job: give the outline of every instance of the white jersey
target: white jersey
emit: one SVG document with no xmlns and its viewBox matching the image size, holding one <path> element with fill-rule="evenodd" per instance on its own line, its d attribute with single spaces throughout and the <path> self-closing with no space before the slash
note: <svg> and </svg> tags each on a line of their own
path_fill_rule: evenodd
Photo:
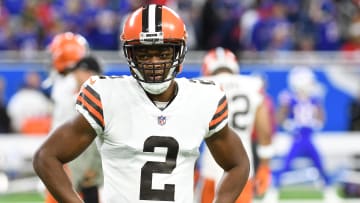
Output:
<svg viewBox="0 0 360 203">
<path fill-rule="evenodd" d="M 209 137 L 224 127 L 227 123 L 227 101 L 225 96 L 218 86 L 211 84 L 204 84 L 198 81 L 194 81 L 183 78 L 175 79 L 178 85 L 178 94 L 164 110 L 157 108 L 134 78 L 130 76 L 120 76 L 116 77 L 104 76 L 97 77 L 93 75 L 83 86 L 78 98 L 76 108 L 88 121 L 95 130 L 100 141 L 98 146 L 102 157 L 104 176 L 104 194 L 105 202 L 110 203 L 126 202 L 133 203 L 139 202 L 143 203 L 168 202 L 186 203 L 193 202 L 194 176 L 194 166 L 199 154 L 199 147 L 205 137 Z"/>
<path fill-rule="evenodd" d="M 228 102 L 228 111 L 229 125 L 237 134 L 241 139 L 250 161 L 250 177 L 254 176 L 254 172 L 252 160 L 253 156 L 252 153 L 251 136 L 254 126 L 257 109 L 264 99 L 262 91 L 263 85 L 262 81 L 258 78 L 251 76 L 227 74 L 220 74 L 218 75 L 205 77 L 202 79 L 213 81 L 220 85 L 225 91 Z M 201 157 L 201 172 L 205 177 L 209 177 L 215 179 L 217 183 L 220 179 L 223 171 L 220 167 L 218 167 L 210 154 L 208 149 L 204 146 L 204 151 Z"/>
<path fill-rule="evenodd" d="M 76 97 L 78 93 L 78 89 L 77 82 L 75 78 L 72 74 L 69 74 L 65 76 L 58 75 L 54 82 L 53 87 L 51 94 L 51 97 L 54 103 L 53 117 L 52 124 L 52 129 L 54 129 L 64 122 L 72 117 L 73 117 L 76 112 L 74 109 L 76 100 Z"/>
</svg>

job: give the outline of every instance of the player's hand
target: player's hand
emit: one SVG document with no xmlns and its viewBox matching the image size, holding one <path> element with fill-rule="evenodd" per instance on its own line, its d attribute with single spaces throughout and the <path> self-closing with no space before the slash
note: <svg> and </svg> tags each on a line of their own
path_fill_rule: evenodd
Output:
<svg viewBox="0 0 360 203">
<path fill-rule="evenodd" d="M 81 184 L 84 187 L 89 187 L 95 185 L 96 181 L 97 173 L 95 171 L 88 169 L 90 170 L 87 170 L 84 174 L 83 180 Z"/>
<path fill-rule="evenodd" d="M 268 164 L 260 164 L 257 170 L 255 177 L 255 182 L 254 180 L 255 186 L 255 191 L 256 195 L 260 196 L 264 195 L 264 194 L 269 187 L 271 182 L 271 173 L 270 168 Z"/>
</svg>

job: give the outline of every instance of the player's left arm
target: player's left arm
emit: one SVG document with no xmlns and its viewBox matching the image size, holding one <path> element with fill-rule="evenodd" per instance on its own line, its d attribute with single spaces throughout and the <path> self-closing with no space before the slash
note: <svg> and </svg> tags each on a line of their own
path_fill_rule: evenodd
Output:
<svg viewBox="0 0 360 203">
<path fill-rule="evenodd" d="M 237 198 L 243 189 L 248 179 L 250 167 L 249 160 L 243 145 L 239 137 L 226 125 L 222 129 L 214 134 L 210 137 L 205 140 L 208 147 L 211 153 L 215 160 L 224 170 L 224 174 L 221 180 L 217 189 L 214 202 L 217 203 L 233 203 Z"/>
<path fill-rule="evenodd" d="M 272 146 L 272 137 L 273 131 L 272 120 L 269 106 L 264 99 L 263 101 L 259 106 L 256 113 L 255 118 L 255 122 L 254 127 L 257 133 L 257 153 L 259 157 L 259 165 L 255 177 L 255 187 L 257 195 L 263 195 L 270 184 L 271 179 L 271 175 L 270 170 L 269 161 L 272 157 L 274 153 L 274 150 Z"/>
</svg>

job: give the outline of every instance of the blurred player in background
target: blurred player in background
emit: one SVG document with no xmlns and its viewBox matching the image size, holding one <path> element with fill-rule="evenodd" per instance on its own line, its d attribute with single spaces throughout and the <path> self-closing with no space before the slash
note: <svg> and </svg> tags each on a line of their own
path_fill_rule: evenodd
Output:
<svg viewBox="0 0 360 203">
<path fill-rule="evenodd" d="M 264 73 L 259 71 L 255 71 L 250 74 L 252 77 L 256 77 L 263 81 L 264 97 L 264 102 L 268 109 L 269 117 L 271 121 L 270 121 L 272 128 L 272 135 L 274 136 L 276 132 L 277 128 L 276 119 L 276 111 L 272 96 L 267 92 L 268 83 L 268 79 L 267 78 L 266 73 Z M 252 144 L 252 149 L 254 164 L 253 163 L 255 172 L 259 166 L 260 158 L 257 153 L 257 146 L 259 145 L 257 139 L 257 133 L 255 128 L 254 127 L 251 138 Z"/>
<path fill-rule="evenodd" d="M 239 75 L 239 66 L 236 57 L 230 50 L 219 47 L 209 51 L 204 58 L 202 69 L 203 80 L 209 80 L 219 84 L 225 91 L 228 100 L 229 122 L 230 126 L 237 134 L 243 142 L 248 156 L 252 161 L 251 135 L 254 128 L 257 133 L 257 151 L 260 158 L 258 169 L 255 174 L 253 163 L 251 166 L 250 175 L 244 191 L 235 202 L 240 203 L 248 203 L 252 202 L 254 194 L 263 195 L 270 183 L 271 172 L 270 174 L 269 159 L 273 156 L 273 151 L 271 143 L 272 131 L 272 125 L 268 106 L 265 104 L 263 82 L 258 77 Z M 198 184 L 195 189 L 198 196 L 196 201 L 200 203 L 211 203 L 213 200 L 213 195 L 220 180 L 222 172 L 210 155 L 206 146 L 199 161 L 200 177 L 197 182 Z"/>
<path fill-rule="evenodd" d="M 66 121 L 73 117 L 76 113 L 75 108 L 76 98 L 82 84 L 92 75 L 98 75 L 102 73 L 102 69 L 97 59 L 89 55 L 89 50 L 87 42 L 81 35 L 69 32 L 56 35 L 49 46 L 49 48 L 52 58 L 52 66 L 56 72 L 54 77 L 51 95 L 54 102 L 54 109 L 52 129 L 56 128 Z M 99 188 L 102 184 L 102 172 L 100 155 L 94 142 L 79 157 L 68 164 L 70 171 L 70 175 L 75 188 L 82 196 L 85 203 L 99 203 Z"/>
<path fill-rule="evenodd" d="M 221 184 L 215 198 L 214 203 L 233 203 L 244 187 L 249 173 L 249 161 L 241 141 L 228 126 L 227 112 L 227 100 L 223 91 L 213 83 L 207 83 L 176 77 L 181 70 L 186 53 L 186 42 L 187 34 L 185 24 L 176 12 L 165 6 L 151 4 L 142 7 L 130 14 L 124 25 L 122 35 L 124 55 L 128 62 L 131 75 L 111 76 L 92 76 L 83 86 L 78 96 L 76 108 L 79 113 L 71 120 L 58 127 L 36 152 L 33 163 L 35 171 L 55 197 L 62 202 L 80 203 L 81 199 L 73 189 L 71 183 L 62 166 L 76 157 L 96 139 L 98 139 L 104 172 L 104 195 L 106 203 L 141 202 L 147 203 L 166 202 L 189 203 L 193 202 L 194 168 L 196 159 L 199 155 L 199 147 L 204 139 L 217 162 L 224 170 Z"/>
<path fill-rule="evenodd" d="M 315 75 L 309 67 L 297 66 L 290 70 L 288 77 L 288 83 L 289 89 L 280 93 L 279 98 L 279 107 L 277 113 L 277 122 L 288 132 L 292 135 L 292 144 L 289 152 L 284 159 L 284 164 L 282 169 L 274 175 L 274 188 L 270 189 L 268 194 L 265 195 L 265 203 L 269 203 L 278 202 L 279 194 L 278 190 L 281 185 L 281 175 L 291 169 L 291 164 L 296 158 L 303 157 L 309 158 L 317 169 L 323 179 L 325 187 L 324 194 L 324 199 L 326 203 L 335 202 L 339 201 L 335 190 L 331 187 L 331 180 L 324 168 L 319 152 L 312 140 L 315 133 L 321 129 L 325 120 L 325 113 L 323 108 L 322 99 L 324 93 L 322 88 L 315 78 Z"/>
<path fill-rule="evenodd" d="M 21 133 L 23 135 L 45 135 L 50 130 L 51 126 L 51 121 L 53 105 L 51 101 L 41 88 L 41 75 L 37 72 L 30 71 L 24 74 L 24 82 L 22 86 L 11 97 L 7 106 L 8 115 L 10 116 L 12 130 L 17 133 Z"/>
</svg>

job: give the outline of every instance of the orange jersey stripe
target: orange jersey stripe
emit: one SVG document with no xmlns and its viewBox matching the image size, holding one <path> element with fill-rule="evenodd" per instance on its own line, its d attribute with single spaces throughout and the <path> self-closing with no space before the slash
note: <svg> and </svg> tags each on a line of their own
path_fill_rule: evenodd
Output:
<svg viewBox="0 0 360 203">
<path fill-rule="evenodd" d="M 83 91 L 85 95 L 86 96 L 100 108 L 102 109 L 102 105 L 101 101 L 97 98 L 90 92 L 89 91 L 88 89 L 84 88 Z"/>
<path fill-rule="evenodd" d="M 219 105 L 215 113 L 215 114 L 220 112 L 225 108 L 227 104 L 227 100 L 226 100 L 221 104 Z"/>
<path fill-rule="evenodd" d="M 215 126 L 227 118 L 228 114 L 228 110 L 224 111 L 226 112 L 223 112 L 221 116 L 217 117 L 217 118 L 212 120 L 210 123 L 209 128 L 211 128 Z"/>
<path fill-rule="evenodd" d="M 212 118 L 212 119 L 209 124 L 209 129 L 211 130 L 217 127 L 217 125 L 223 121 L 223 120 L 227 118 L 228 113 L 227 104 L 226 96 L 224 95 L 219 101 L 218 106 L 214 115 Z"/>
<path fill-rule="evenodd" d="M 79 96 L 78 98 L 78 102 L 79 101 L 81 105 L 85 106 L 85 108 L 87 108 L 89 112 L 93 116 L 98 119 L 101 123 L 101 125 L 104 129 L 104 122 L 103 115 L 98 112 L 95 108 L 86 101 L 85 100 L 83 97 Z"/>
</svg>

